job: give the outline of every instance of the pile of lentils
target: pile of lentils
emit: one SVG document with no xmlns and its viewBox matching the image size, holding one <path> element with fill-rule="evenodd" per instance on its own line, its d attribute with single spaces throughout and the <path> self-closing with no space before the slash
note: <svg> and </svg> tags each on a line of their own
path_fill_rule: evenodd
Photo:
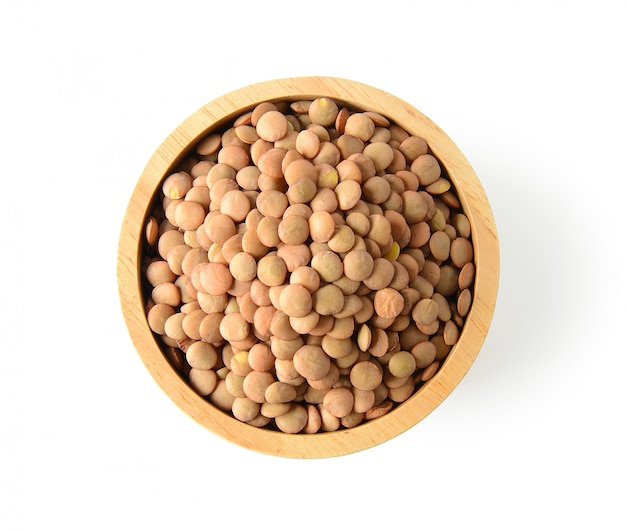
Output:
<svg viewBox="0 0 626 530">
<path fill-rule="evenodd" d="M 217 131 L 207 133 L 181 163 L 165 177 L 147 220 L 142 264 L 147 320 L 170 363 L 200 396 L 232 417 L 254 426 L 290 433 L 318 433 L 350 428 L 379 417 L 403 403 L 437 373 L 459 336 L 471 306 L 475 270 L 470 224 L 448 175 L 423 138 L 412 135 L 377 112 L 357 110 L 324 97 L 308 101 L 264 101 Z"/>
</svg>

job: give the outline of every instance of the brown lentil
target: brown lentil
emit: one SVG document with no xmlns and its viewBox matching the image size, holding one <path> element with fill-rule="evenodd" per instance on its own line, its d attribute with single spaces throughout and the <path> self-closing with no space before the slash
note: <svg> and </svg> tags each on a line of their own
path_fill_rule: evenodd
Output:
<svg viewBox="0 0 626 530">
<path fill-rule="evenodd" d="M 375 292 L 374 301 L 374 307 L 376 314 L 384 318 L 394 318 L 400 315 L 404 307 L 404 298 L 397 290 L 387 287 Z"/>
<path fill-rule="evenodd" d="M 290 406 L 288 411 L 283 414 L 276 417 L 275 420 L 276 425 L 280 431 L 290 434 L 296 434 L 303 430 L 307 424 L 308 420 L 308 414 L 306 408 L 301 405 L 295 403 Z"/>
<path fill-rule="evenodd" d="M 278 238 L 284 243 L 290 245 L 298 245 L 306 242 L 309 236 L 309 224 L 305 218 L 297 215 L 292 215 L 282 219 L 277 228 Z"/>
<path fill-rule="evenodd" d="M 297 284 L 291 284 L 284 287 L 279 297 L 281 310 L 291 317 L 303 317 L 310 313 L 312 308 L 312 299 L 310 291 L 304 286 Z"/>
<path fill-rule="evenodd" d="M 350 371 L 350 382 L 355 388 L 364 391 L 373 390 L 379 386 L 382 382 L 383 376 L 382 370 L 378 364 L 370 361 L 361 361 L 353 366 Z"/>
<path fill-rule="evenodd" d="M 319 211 L 314 211 L 308 219 L 310 235 L 313 241 L 318 242 L 327 242 L 334 234 L 335 226 L 335 222 L 329 212 L 323 210 Z"/>
<path fill-rule="evenodd" d="M 327 284 L 314 293 L 312 298 L 313 308 L 319 315 L 333 315 L 341 311 L 345 302 L 343 294 L 339 288 L 332 284 Z"/>
<path fill-rule="evenodd" d="M 161 199 L 147 217 L 144 232 L 146 250 L 144 267 L 147 323 L 163 345 L 163 353 L 194 390 L 214 406 L 251 425 L 291 433 L 317 433 L 350 428 L 391 411 L 435 375 L 458 339 L 472 304 L 475 269 L 471 227 L 447 173 L 422 137 L 411 134 L 378 113 L 343 107 L 328 97 L 292 102 L 263 102 L 197 142 L 193 155 L 183 161 L 161 182 Z"/>
</svg>

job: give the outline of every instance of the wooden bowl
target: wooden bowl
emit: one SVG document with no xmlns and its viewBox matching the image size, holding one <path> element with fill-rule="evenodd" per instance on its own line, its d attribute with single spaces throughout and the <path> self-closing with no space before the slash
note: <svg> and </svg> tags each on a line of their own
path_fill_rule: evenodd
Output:
<svg viewBox="0 0 626 530">
<path fill-rule="evenodd" d="M 168 136 L 149 161 L 138 181 L 129 202 L 121 230 L 118 252 L 117 273 L 121 306 L 130 336 L 138 353 L 149 372 L 165 393 L 186 413 L 213 433 L 243 447 L 267 454 L 298 458 L 321 458 L 353 453 L 387 441 L 414 426 L 438 406 L 453 390 L 465 375 L 481 349 L 494 312 L 499 276 L 499 250 L 494 219 L 482 185 L 467 160 L 450 138 L 434 123 L 411 105 L 381 90 L 350 80 L 322 77 L 303 77 L 267 81 L 236 90 L 207 104 L 189 117 Z M 459 339 L 435 376 L 406 401 L 385 415 L 352 428 L 316 434 L 289 434 L 252 426 L 231 417 L 198 395 L 168 362 L 147 323 L 140 275 L 142 244 L 147 216 L 162 181 L 175 165 L 189 153 L 199 139 L 263 101 L 294 101 L 327 96 L 352 108 L 379 112 L 411 134 L 423 137 L 448 173 L 471 225 L 476 270 L 472 305 Z"/>
</svg>

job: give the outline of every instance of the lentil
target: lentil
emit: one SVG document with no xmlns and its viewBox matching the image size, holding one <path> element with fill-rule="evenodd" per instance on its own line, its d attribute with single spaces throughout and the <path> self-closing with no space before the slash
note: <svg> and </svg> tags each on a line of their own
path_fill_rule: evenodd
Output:
<svg viewBox="0 0 626 530">
<path fill-rule="evenodd" d="M 341 107 L 329 97 L 295 102 L 262 102 L 221 129 L 201 137 L 192 155 L 162 180 L 160 199 L 146 218 L 144 267 L 147 324 L 162 343 L 164 355 L 195 391 L 219 409 L 250 425 L 293 433 L 316 433 L 350 428 L 388 413 L 434 376 L 458 339 L 472 304 L 475 269 L 471 227 L 447 173 L 423 138 L 409 133 L 377 112 Z"/>
</svg>

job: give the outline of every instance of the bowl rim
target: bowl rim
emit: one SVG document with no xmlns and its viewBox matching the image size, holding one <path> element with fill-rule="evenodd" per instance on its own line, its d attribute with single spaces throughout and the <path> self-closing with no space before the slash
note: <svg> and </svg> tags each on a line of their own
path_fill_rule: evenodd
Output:
<svg viewBox="0 0 626 530">
<path fill-rule="evenodd" d="M 494 217 L 482 185 L 467 159 L 452 140 L 430 119 L 410 104 L 381 89 L 348 79 L 320 76 L 316 77 L 294 77 L 264 81 L 237 89 L 209 102 L 192 114 L 168 135 L 149 160 L 138 180 L 128 203 L 120 231 L 117 265 L 118 292 L 123 316 L 132 342 L 143 363 L 157 384 L 176 405 L 197 422 L 221 438 L 256 452 L 292 458 L 326 458 L 354 453 L 388 441 L 417 424 L 441 404 L 465 376 L 481 349 L 489 328 L 495 308 L 499 279 L 499 246 Z M 263 101 L 294 101 L 318 98 L 328 97 L 352 107 L 380 113 L 411 134 L 424 137 L 433 153 L 445 167 L 470 222 L 476 269 L 472 304 L 460 336 L 436 374 L 406 401 L 385 415 L 352 428 L 313 434 L 290 434 L 252 426 L 231 417 L 199 396 L 173 368 L 163 353 L 147 323 L 140 285 L 142 239 L 148 212 L 162 179 L 192 148 L 200 138 Z"/>
</svg>

